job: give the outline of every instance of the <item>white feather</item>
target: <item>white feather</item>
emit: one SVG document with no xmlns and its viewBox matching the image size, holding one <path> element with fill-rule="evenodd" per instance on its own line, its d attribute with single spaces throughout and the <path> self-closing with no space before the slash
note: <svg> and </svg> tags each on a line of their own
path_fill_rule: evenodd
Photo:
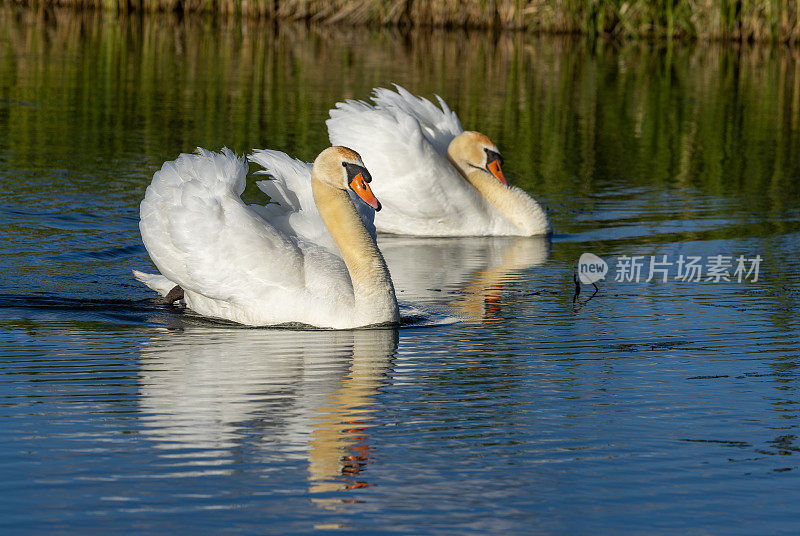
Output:
<svg viewBox="0 0 800 536">
<path fill-rule="evenodd" d="M 423 133 L 428 142 L 442 155 L 446 155 L 448 146 L 455 137 L 464 131 L 457 116 L 437 94 L 436 97 L 441 108 L 438 107 L 425 98 L 414 96 L 404 88 L 395 83 L 396 92 L 383 88 L 374 88 L 372 99 L 379 108 L 394 108 L 415 118 L 420 124 Z"/>
</svg>

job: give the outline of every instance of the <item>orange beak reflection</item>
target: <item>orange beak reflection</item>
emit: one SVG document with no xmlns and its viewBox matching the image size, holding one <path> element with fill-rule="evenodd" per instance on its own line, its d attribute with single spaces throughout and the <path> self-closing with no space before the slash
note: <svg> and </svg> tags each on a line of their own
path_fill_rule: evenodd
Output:
<svg viewBox="0 0 800 536">
<path fill-rule="evenodd" d="M 381 205 L 373 193 L 362 173 L 357 173 L 352 179 L 349 184 L 350 188 L 364 201 L 376 211 L 380 211 Z"/>
<path fill-rule="evenodd" d="M 502 171 L 500 161 L 497 159 L 491 161 L 486 165 L 490 173 L 498 180 L 505 185 L 508 184 L 506 180 Z"/>
</svg>

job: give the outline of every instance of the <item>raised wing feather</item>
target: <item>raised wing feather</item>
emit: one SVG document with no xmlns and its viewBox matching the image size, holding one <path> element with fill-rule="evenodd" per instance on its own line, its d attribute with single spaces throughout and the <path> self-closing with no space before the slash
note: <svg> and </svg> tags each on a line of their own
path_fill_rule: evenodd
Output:
<svg viewBox="0 0 800 536">
<path fill-rule="evenodd" d="M 227 149 L 219 153 L 198 149 L 196 154 L 183 154 L 175 161 L 165 163 L 148 188 L 140 210 L 140 228 L 143 240 L 152 260 L 164 276 L 189 291 L 214 299 L 236 303 L 251 300 L 256 296 L 286 288 L 300 288 L 303 283 L 303 257 L 296 243 L 243 203 L 240 196 L 244 188 L 247 170 L 247 163 Z"/>
<path fill-rule="evenodd" d="M 448 147 L 452 139 L 464 131 L 460 122 L 455 112 L 451 111 L 442 98 L 436 95 L 440 108 L 425 98 L 415 96 L 399 85 L 395 84 L 397 92 L 384 88 L 374 88 L 372 99 L 378 108 L 395 108 L 415 118 L 420 125 L 424 136 L 439 153 L 446 155 Z"/>
<path fill-rule="evenodd" d="M 250 207 L 266 217 L 287 234 L 294 235 L 309 242 L 320 245 L 340 256 L 340 253 L 321 217 L 313 197 L 311 182 L 312 165 L 290 157 L 283 152 L 271 150 L 256 150 L 247 158 L 265 168 L 255 174 L 266 175 L 270 179 L 257 182 L 259 189 L 270 197 L 270 203 L 264 206 L 252 205 Z M 348 192 L 365 226 L 374 239 L 376 235 L 374 221 L 375 211 L 352 192 Z"/>
<path fill-rule="evenodd" d="M 276 204 L 284 211 L 288 210 L 296 212 L 304 210 L 316 210 L 311 187 L 311 174 L 313 165 L 291 157 L 282 152 L 268 149 L 254 151 L 248 158 L 252 162 L 259 164 L 264 170 L 257 171 L 256 174 L 270 176 L 272 180 L 265 180 L 257 182 L 259 189 L 270 197 L 271 204 Z"/>
</svg>

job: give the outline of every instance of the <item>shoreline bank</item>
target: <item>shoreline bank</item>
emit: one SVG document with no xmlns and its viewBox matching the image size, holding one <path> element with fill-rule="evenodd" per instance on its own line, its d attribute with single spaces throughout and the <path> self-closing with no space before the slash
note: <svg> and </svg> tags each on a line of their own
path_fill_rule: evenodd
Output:
<svg viewBox="0 0 800 536">
<path fill-rule="evenodd" d="M 796 45 L 800 43 L 800 7 L 792 0 L 667 0 L 663 2 L 636 0 L 621 3 L 610 0 L 382 0 L 4 0 L 4 4 L 23 6 L 33 9 L 64 7 L 80 10 L 95 9 L 115 14 L 165 12 L 192 14 L 207 14 L 251 18 L 311 22 L 324 24 L 378 27 L 508 30 L 547 34 L 573 34 L 619 38 L 669 38 L 706 41 L 765 42 Z"/>
</svg>

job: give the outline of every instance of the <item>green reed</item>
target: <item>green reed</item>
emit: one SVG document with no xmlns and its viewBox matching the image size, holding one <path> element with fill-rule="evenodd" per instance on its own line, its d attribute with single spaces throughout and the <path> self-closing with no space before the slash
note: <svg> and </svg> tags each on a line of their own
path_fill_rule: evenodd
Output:
<svg viewBox="0 0 800 536">
<path fill-rule="evenodd" d="M 315 21 L 326 24 L 515 29 L 551 33 L 571 33 L 633 37 L 671 37 L 800 43 L 800 6 L 796 0 L 4 0 L 34 7 L 69 6 L 76 8 L 101 8 L 115 13 L 137 11 L 177 11 L 189 13 L 212 13 L 260 18 Z"/>
</svg>

